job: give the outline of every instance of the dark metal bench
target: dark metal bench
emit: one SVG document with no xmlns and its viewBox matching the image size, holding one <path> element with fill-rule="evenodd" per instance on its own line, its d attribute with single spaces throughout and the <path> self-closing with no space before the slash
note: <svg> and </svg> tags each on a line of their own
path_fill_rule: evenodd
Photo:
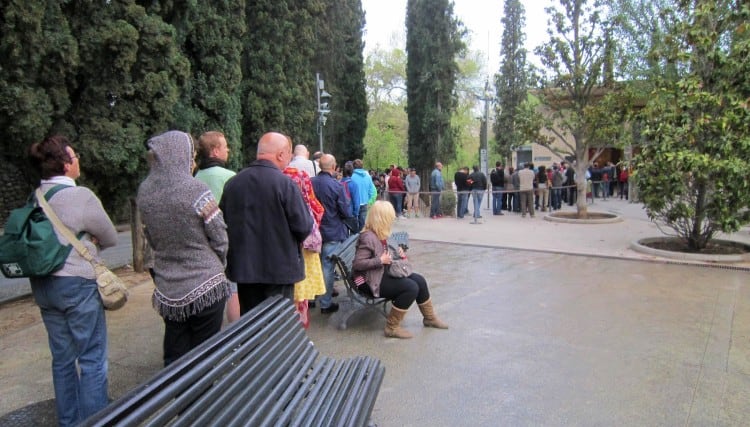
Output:
<svg viewBox="0 0 750 427">
<path fill-rule="evenodd" d="M 349 318 L 363 308 L 374 311 L 385 317 L 389 314 L 387 305 L 390 301 L 384 298 L 377 298 L 368 292 L 360 292 L 353 280 L 352 271 L 352 265 L 355 255 L 359 234 L 354 234 L 340 244 L 339 248 L 331 255 L 331 257 L 339 271 L 341 278 L 345 285 L 348 298 L 352 302 L 351 306 L 337 313 L 338 329 L 346 329 Z M 404 232 L 392 233 L 388 240 L 389 245 L 408 248 L 408 233 Z"/>
<path fill-rule="evenodd" d="M 381 362 L 371 357 L 356 357 L 339 361 L 320 355 L 308 338 L 290 301 L 277 296 L 269 299 L 243 316 L 240 320 L 159 372 L 151 379 L 88 419 L 85 424 L 91 426 L 119 425 L 178 426 L 214 425 L 229 426 L 364 426 L 368 423 L 385 371 Z"/>
</svg>

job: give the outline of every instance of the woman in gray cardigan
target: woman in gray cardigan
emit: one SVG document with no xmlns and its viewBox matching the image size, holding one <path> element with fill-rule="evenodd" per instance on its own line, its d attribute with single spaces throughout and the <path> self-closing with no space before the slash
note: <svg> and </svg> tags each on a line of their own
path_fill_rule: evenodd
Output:
<svg viewBox="0 0 750 427">
<path fill-rule="evenodd" d="M 423 326 L 443 329 L 447 329 L 448 325 L 443 322 L 435 315 L 428 288 L 425 278 L 419 274 L 415 273 L 403 278 L 394 278 L 385 273 L 385 266 L 391 264 L 392 258 L 387 248 L 386 240 L 391 232 L 391 226 L 396 216 L 393 205 L 384 201 L 376 201 L 369 211 L 363 230 L 360 234 L 352 267 L 355 283 L 366 293 L 370 293 L 376 297 L 386 298 L 392 301 L 392 308 L 387 318 L 384 333 L 386 337 L 405 338 L 412 338 L 411 334 L 399 326 L 412 302 L 416 301 L 423 316 Z M 403 251 L 399 247 L 399 251 L 402 257 Z"/>
</svg>

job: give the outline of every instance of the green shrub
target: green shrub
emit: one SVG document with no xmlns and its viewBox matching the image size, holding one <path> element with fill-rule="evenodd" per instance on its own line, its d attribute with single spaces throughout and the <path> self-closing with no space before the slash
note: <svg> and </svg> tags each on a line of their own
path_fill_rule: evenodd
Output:
<svg viewBox="0 0 750 427">
<path fill-rule="evenodd" d="M 440 210 L 441 214 L 445 216 L 454 216 L 457 202 L 456 196 L 454 192 L 449 190 L 446 190 L 441 193 Z"/>
</svg>

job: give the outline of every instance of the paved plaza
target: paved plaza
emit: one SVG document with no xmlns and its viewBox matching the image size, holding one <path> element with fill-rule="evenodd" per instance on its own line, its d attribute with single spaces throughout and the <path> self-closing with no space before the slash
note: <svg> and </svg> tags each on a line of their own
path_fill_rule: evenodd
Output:
<svg viewBox="0 0 750 427">
<path fill-rule="evenodd" d="M 338 358 L 366 354 L 382 359 L 387 371 L 371 420 L 379 426 L 523 426 L 527 425 L 738 426 L 750 425 L 750 294 L 749 265 L 692 265 L 639 254 L 627 248 L 631 240 L 661 235 L 638 204 L 597 200 L 590 210 L 619 213 L 625 220 L 615 224 L 589 225 L 563 224 L 509 214 L 497 217 L 483 209 L 483 224 L 452 218 L 399 220 L 394 231 L 410 232 L 410 256 L 417 270 L 427 277 L 438 314 L 451 326 L 447 331 L 423 328 L 416 306 L 408 313 L 404 326 L 416 336 L 409 341 L 383 338 L 383 318 L 368 311 L 353 316 L 346 331 L 336 329 L 336 317 L 313 312 L 309 335 L 322 354 Z M 54 425 L 49 351 L 37 308 L 26 298 L 0 307 L 0 425 Z M 123 310 L 107 313 L 110 342 L 110 396 L 117 398 L 152 375 L 161 367 L 162 322 L 149 304 L 153 286 L 145 275 L 130 274 L 133 298 Z M 749 242 L 748 228 L 729 238 Z"/>
</svg>

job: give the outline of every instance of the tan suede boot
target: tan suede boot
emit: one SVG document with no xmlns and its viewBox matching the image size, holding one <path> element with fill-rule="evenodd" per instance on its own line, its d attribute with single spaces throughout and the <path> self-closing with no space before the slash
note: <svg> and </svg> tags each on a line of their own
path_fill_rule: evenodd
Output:
<svg viewBox="0 0 750 427">
<path fill-rule="evenodd" d="M 385 336 L 388 337 L 406 339 L 414 337 L 407 331 L 399 326 L 407 312 L 407 311 L 398 308 L 393 305 L 386 320 L 386 325 L 384 331 Z"/>
<path fill-rule="evenodd" d="M 423 303 L 418 305 L 419 308 L 423 316 L 423 325 L 426 327 L 430 327 L 442 329 L 447 329 L 449 328 L 447 324 L 443 322 L 435 315 L 431 299 L 429 299 Z"/>
</svg>

